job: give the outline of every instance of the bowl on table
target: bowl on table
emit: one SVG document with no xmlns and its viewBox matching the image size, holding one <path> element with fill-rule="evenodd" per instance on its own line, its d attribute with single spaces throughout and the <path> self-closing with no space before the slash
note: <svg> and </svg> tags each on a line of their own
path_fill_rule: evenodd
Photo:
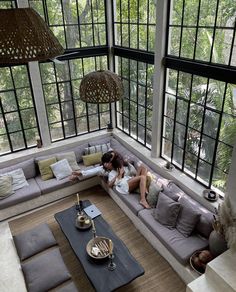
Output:
<svg viewBox="0 0 236 292">
<path fill-rule="evenodd" d="M 112 253 L 113 247 L 113 242 L 108 238 L 100 236 L 96 236 L 98 237 L 93 238 L 87 243 L 86 250 L 88 255 L 92 258 L 97 260 L 101 259 L 105 259 L 108 258 L 109 254 Z"/>
</svg>

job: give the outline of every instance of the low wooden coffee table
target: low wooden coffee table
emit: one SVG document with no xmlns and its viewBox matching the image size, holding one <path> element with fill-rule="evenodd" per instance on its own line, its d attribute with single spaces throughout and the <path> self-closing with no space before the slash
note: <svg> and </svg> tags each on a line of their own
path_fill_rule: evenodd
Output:
<svg viewBox="0 0 236 292">
<path fill-rule="evenodd" d="M 96 262 L 87 255 L 86 248 L 87 243 L 93 237 L 92 230 L 83 231 L 76 229 L 75 222 L 77 211 L 74 206 L 61 212 L 55 214 L 55 218 L 69 242 L 74 252 L 83 266 L 84 269 L 90 281 L 96 290 L 104 292 L 108 291 L 112 291 L 131 282 L 136 278 L 144 274 L 144 270 L 142 267 L 130 253 L 126 246 L 124 244 L 115 234 L 112 229 L 102 216 L 97 216 L 94 220 L 97 235 L 107 237 L 113 241 L 114 247 L 114 254 L 115 256 L 114 261 L 116 264 L 116 269 L 113 271 L 109 271 L 107 267 L 108 265 L 108 261 Z M 83 201 L 84 207 L 90 206 L 91 202 L 87 200 Z"/>
</svg>

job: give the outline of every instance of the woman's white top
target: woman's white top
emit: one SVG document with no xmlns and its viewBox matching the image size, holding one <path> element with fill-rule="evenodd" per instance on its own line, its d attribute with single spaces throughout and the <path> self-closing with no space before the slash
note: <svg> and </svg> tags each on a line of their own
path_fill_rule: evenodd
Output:
<svg viewBox="0 0 236 292">
<path fill-rule="evenodd" d="M 129 187 L 128 182 L 131 177 L 129 174 L 130 173 L 130 169 L 129 168 L 125 166 L 124 169 L 124 177 L 120 179 L 117 178 L 114 184 L 115 188 L 119 193 L 124 194 L 128 194 L 129 192 Z M 119 173 L 115 170 L 113 170 L 109 172 L 108 178 L 108 182 L 111 182 L 118 174 Z"/>
</svg>

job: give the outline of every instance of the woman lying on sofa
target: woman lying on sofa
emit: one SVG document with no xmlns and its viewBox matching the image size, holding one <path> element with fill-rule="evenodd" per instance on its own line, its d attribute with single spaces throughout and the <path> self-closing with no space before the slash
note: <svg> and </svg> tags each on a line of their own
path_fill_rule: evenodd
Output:
<svg viewBox="0 0 236 292">
<path fill-rule="evenodd" d="M 150 178 L 147 174 L 147 170 L 145 166 L 141 165 L 135 172 L 133 167 L 132 170 L 130 164 L 125 161 L 121 155 L 114 151 L 110 151 L 102 155 L 102 162 L 101 166 L 95 167 L 91 169 L 79 171 L 73 171 L 71 178 L 73 180 L 79 176 L 88 177 L 96 175 L 102 175 L 105 169 L 108 173 L 108 186 L 112 188 L 114 185 L 118 192 L 124 194 L 128 194 L 134 191 L 139 187 L 140 195 L 140 204 L 145 208 L 150 208 L 150 207 L 146 200 L 146 196 L 148 185 L 150 182 Z"/>
</svg>

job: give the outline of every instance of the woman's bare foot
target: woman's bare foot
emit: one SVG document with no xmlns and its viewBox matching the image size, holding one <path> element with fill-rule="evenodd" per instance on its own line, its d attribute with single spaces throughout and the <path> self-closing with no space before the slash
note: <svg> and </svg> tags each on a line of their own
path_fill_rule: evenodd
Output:
<svg viewBox="0 0 236 292">
<path fill-rule="evenodd" d="M 149 209 L 151 208 L 147 202 L 146 200 L 141 200 L 140 203 L 144 208 Z"/>
</svg>

